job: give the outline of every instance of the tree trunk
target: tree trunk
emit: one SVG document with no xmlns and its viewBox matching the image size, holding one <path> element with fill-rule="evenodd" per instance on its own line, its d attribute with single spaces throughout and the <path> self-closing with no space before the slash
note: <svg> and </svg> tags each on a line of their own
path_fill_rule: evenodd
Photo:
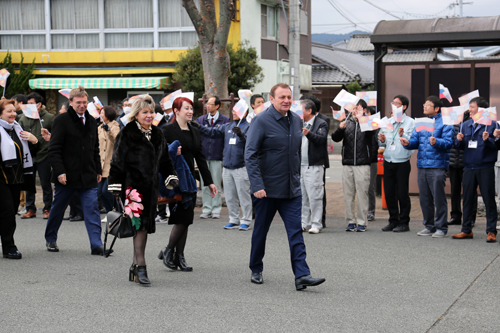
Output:
<svg viewBox="0 0 500 333">
<path fill-rule="evenodd" d="M 197 32 L 200 44 L 201 53 L 204 72 L 205 93 L 210 96 L 217 96 L 220 98 L 228 98 L 228 77 L 230 73 L 230 61 L 227 49 L 227 43 L 231 22 L 236 10 L 233 0 L 219 0 L 219 24 L 217 25 L 214 0 L 199 0 L 200 5 L 200 9 L 197 8 L 193 0 L 182 0 L 183 7 L 185 8 Z"/>
</svg>

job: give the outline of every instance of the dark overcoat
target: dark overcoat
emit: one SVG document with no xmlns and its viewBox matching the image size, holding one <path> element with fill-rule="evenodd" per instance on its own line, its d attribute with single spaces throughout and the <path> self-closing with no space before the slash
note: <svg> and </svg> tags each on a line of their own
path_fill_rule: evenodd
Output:
<svg viewBox="0 0 500 333">
<path fill-rule="evenodd" d="M 56 117 L 53 122 L 48 157 L 53 170 L 53 174 L 52 179 L 54 183 L 58 182 L 57 177 L 65 173 L 68 187 L 79 189 L 88 189 L 97 187 L 97 175 L 102 173 L 99 151 L 99 146 L 97 130 L 97 121 L 85 110 L 85 125 L 83 125 L 79 117 L 70 105 L 67 112 Z"/>
<path fill-rule="evenodd" d="M 146 230 L 150 233 L 155 233 L 155 225 L 156 209 L 158 197 L 159 181 L 158 172 L 162 174 L 163 179 L 167 179 L 169 175 L 177 175 L 169 155 L 166 141 L 160 130 L 156 126 L 152 126 L 151 140 L 149 141 L 139 129 L 135 121 L 131 121 L 122 129 L 116 138 L 112 158 L 108 182 L 109 188 L 113 188 L 113 184 L 121 184 L 121 192 L 122 202 L 125 198 L 125 191 L 129 186 L 137 190 L 142 196 L 142 203 L 144 207 L 141 217 L 141 230 Z"/>
</svg>

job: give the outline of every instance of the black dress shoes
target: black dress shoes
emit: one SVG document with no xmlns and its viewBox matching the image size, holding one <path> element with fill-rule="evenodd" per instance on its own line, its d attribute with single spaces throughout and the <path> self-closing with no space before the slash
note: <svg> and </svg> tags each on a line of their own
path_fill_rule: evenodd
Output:
<svg viewBox="0 0 500 333">
<path fill-rule="evenodd" d="M 63 217 L 63 220 L 69 220 L 75 216 L 70 216 L 72 215 L 65 217 Z"/>
<path fill-rule="evenodd" d="M 74 222 L 80 221 L 84 221 L 84 218 L 81 216 L 77 215 L 73 217 L 71 217 L 70 216 L 69 221 Z"/>
<path fill-rule="evenodd" d="M 170 249 L 168 246 L 163 249 L 159 252 L 158 259 L 163 260 L 164 265 L 168 268 L 172 270 L 177 270 L 177 265 L 174 261 L 174 258 L 175 254 L 173 249 Z"/>
<path fill-rule="evenodd" d="M 20 259 L 22 258 L 22 254 L 17 250 L 16 251 L 12 251 L 8 253 L 4 254 L 3 253 L 3 258 L 12 259 Z"/>
<path fill-rule="evenodd" d="M 102 245 L 91 250 L 91 255 L 104 255 L 104 248 Z M 107 256 L 115 251 L 111 249 L 112 250 L 107 249 L 109 250 L 106 250 L 106 256 Z"/>
<path fill-rule="evenodd" d="M 390 223 L 389 224 L 382 228 L 381 230 L 385 232 L 389 231 L 393 231 L 393 229 L 397 227 L 397 225 Z"/>
<path fill-rule="evenodd" d="M 306 275 L 298 278 L 295 280 L 296 290 L 301 290 L 305 289 L 309 286 L 316 286 L 325 282 L 325 278 L 314 278 L 310 275 Z"/>
<path fill-rule="evenodd" d="M 183 253 L 175 253 L 174 263 L 179 267 L 181 271 L 189 272 L 193 271 L 193 268 L 187 265 L 185 258 Z"/>
<path fill-rule="evenodd" d="M 461 221 L 458 219 L 452 218 L 448 221 L 448 225 L 461 225 Z"/>
<path fill-rule="evenodd" d="M 46 242 L 46 246 L 48 251 L 51 252 L 59 252 L 59 249 L 56 242 Z"/>
<path fill-rule="evenodd" d="M 398 225 L 397 227 L 393 229 L 393 232 L 409 232 L 410 230 L 409 226 L 407 225 Z"/>
<path fill-rule="evenodd" d="M 252 272 L 251 277 L 251 282 L 257 284 L 262 284 L 263 282 L 262 272 Z"/>
</svg>

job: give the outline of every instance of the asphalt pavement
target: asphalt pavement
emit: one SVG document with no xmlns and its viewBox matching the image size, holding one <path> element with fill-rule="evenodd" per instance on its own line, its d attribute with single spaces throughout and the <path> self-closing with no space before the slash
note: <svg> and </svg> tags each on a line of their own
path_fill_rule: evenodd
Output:
<svg viewBox="0 0 500 333">
<path fill-rule="evenodd" d="M 108 258 L 91 255 L 84 222 L 63 222 L 59 234 L 59 254 L 46 251 L 44 236 L 45 220 L 38 218 L 27 220 L 18 219 L 16 242 L 23 255 L 23 260 L 0 259 L 0 331 L 7 332 L 336 332 L 495 332 L 500 325 L 498 293 L 500 285 L 497 280 L 500 273 L 499 243 L 489 244 L 485 242 L 485 222 L 477 221 L 474 240 L 435 239 L 415 235 L 421 228 L 421 221 L 411 220 L 411 232 L 399 234 L 379 230 L 386 224 L 385 218 L 372 222 L 365 233 L 347 233 L 343 217 L 330 216 L 323 232 L 317 235 L 304 234 L 308 255 L 307 260 L 314 277 L 326 277 L 325 284 L 302 291 L 295 290 L 286 235 L 281 219 L 277 216 L 269 232 L 264 263 L 264 285 L 251 284 L 248 264 L 252 231 L 222 230 L 228 218 L 227 209 L 223 208 L 221 220 L 198 220 L 201 210 L 197 207 L 195 221 L 190 230 L 185 254 L 188 264 L 194 267 L 194 272 L 169 271 L 156 256 L 168 241 L 171 225 L 157 225 L 157 232 L 149 237 L 146 252 L 147 268 L 153 286 L 146 288 L 128 280 L 128 270 L 132 261 L 132 239 L 117 240 L 113 254 Z M 450 226 L 450 233 L 459 232 L 459 226 Z"/>
</svg>

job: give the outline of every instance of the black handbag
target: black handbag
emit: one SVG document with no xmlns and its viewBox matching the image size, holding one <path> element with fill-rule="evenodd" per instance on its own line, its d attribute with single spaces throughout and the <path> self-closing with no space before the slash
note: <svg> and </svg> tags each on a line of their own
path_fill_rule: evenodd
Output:
<svg viewBox="0 0 500 333">
<path fill-rule="evenodd" d="M 104 247 L 104 251 L 105 257 L 110 255 L 106 253 L 109 253 L 113 246 L 117 238 L 125 238 L 134 237 L 136 234 L 136 228 L 133 226 L 131 218 L 126 213 L 121 199 L 117 199 L 119 212 L 114 210 L 107 213 L 107 223 L 105 232 Z M 107 242 L 108 234 L 115 236 L 108 251 L 106 251 L 106 246 Z"/>
</svg>

